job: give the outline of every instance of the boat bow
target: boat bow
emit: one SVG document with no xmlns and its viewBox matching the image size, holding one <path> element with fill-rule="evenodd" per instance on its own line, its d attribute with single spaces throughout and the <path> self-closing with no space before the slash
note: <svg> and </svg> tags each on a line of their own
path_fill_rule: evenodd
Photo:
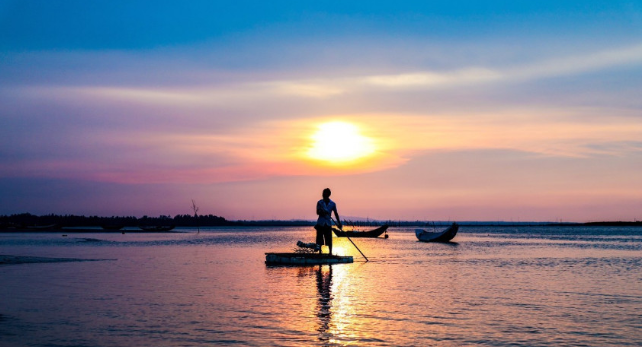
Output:
<svg viewBox="0 0 642 347">
<path fill-rule="evenodd" d="M 448 242 L 453 239 L 456 235 L 459 227 L 457 223 L 453 223 L 450 227 L 441 232 L 430 232 L 423 229 L 415 229 L 416 236 L 419 241 L 426 242 Z"/>
</svg>

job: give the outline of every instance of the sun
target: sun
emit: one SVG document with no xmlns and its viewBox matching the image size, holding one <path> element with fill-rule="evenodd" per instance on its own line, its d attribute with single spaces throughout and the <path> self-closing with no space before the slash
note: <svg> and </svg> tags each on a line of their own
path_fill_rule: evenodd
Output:
<svg viewBox="0 0 642 347">
<path fill-rule="evenodd" d="M 358 127 L 354 124 L 340 121 L 335 121 L 320 124 L 317 130 L 311 137 L 312 142 L 311 147 L 307 152 L 307 156 L 313 159 L 326 162 L 330 164 L 342 164 L 364 158 L 371 155 L 375 152 L 375 146 L 372 139 L 361 134 Z"/>
</svg>

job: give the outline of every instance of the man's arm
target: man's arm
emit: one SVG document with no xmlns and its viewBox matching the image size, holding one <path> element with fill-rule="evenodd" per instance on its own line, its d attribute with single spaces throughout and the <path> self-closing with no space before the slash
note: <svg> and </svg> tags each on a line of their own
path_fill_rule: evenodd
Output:
<svg viewBox="0 0 642 347">
<path fill-rule="evenodd" d="M 317 215 L 323 216 L 321 215 L 326 215 L 327 213 L 326 209 L 322 206 L 320 202 L 318 202 L 316 206 L 316 211 Z"/>
<path fill-rule="evenodd" d="M 342 226 L 340 218 L 335 204 L 334 210 L 333 208 L 334 215 L 335 213 L 336 220 L 335 220 L 337 225 L 340 230 L 342 230 Z"/>
</svg>

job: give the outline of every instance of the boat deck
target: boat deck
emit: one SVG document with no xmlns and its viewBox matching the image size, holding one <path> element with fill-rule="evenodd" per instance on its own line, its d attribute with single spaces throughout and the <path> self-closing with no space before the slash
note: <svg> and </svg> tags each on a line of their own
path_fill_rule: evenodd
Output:
<svg viewBox="0 0 642 347">
<path fill-rule="evenodd" d="M 265 263 L 268 265 L 311 265 L 330 264 L 353 263 L 353 256 L 339 256 L 326 254 L 310 253 L 266 253 L 266 259 Z"/>
</svg>

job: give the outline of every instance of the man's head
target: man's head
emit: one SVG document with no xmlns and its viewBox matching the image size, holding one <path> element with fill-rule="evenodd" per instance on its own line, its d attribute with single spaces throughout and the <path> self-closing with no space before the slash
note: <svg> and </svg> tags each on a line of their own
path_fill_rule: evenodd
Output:
<svg viewBox="0 0 642 347">
<path fill-rule="evenodd" d="M 331 194 L 331 190 L 329 188 L 325 188 L 323 191 L 322 196 L 324 199 L 328 199 L 329 198 Z"/>
</svg>

